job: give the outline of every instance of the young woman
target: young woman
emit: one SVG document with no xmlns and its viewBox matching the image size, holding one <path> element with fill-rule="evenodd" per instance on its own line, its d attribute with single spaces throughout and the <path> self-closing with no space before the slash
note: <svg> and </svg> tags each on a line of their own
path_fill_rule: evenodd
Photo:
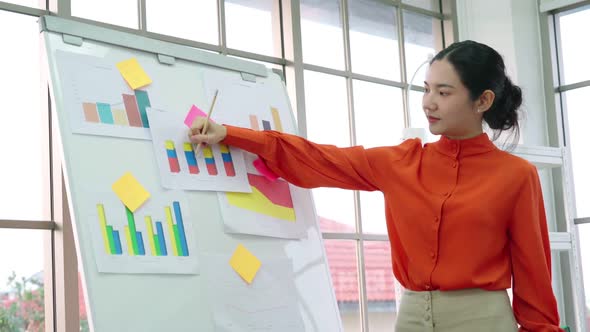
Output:
<svg viewBox="0 0 590 332">
<path fill-rule="evenodd" d="M 392 250 L 393 273 L 405 289 L 396 324 L 396 331 L 478 331 L 517 331 L 520 324 L 520 331 L 560 331 L 556 303 L 551 285 L 551 264 L 547 225 L 538 173 L 532 164 L 497 148 L 483 131 L 483 122 L 498 132 L 505 130 L 518 130 L 518 109 L 522 100 L 521 91 L 506 75 L 502 57 L 490 47 L 472 40 L 453 44 L 436 55 L 431 62 L 426 78 L 423 107 L 431 133 L 442 136 L 438 142 L 422 145 L 419 139 L 408 139 L 400 145 L 367 149 L 360 146 L 345 148 L 316 144 L 297 136 L 270 131 L 257 131 L 209 122 L 207 134 L 201 134 L 205 118 L 196 121 L 189 135 L 193 143 L 215 144 L 221 141 L 259 155 L 270 169 L 294 185 L 307 188 L 330 187 L 383 192 L 385 198 L 387 227 Z M 506 289 L 513 287 L 513 302 L 511 307 Z"/>
</svg>

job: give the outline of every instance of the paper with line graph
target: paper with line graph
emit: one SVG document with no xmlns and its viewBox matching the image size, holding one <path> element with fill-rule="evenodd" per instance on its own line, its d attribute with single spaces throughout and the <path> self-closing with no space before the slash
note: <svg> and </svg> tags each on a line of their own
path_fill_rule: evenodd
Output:
<svg viewBox="0 0 590 332">
<path fill-rule="evenodd" d="M 203 259 L 204 268 L 203 272 L 210 287 L 207 287 L 209 300 L 211 307 L 215 331 L 232 332 L 276 331 L 287 332 L 299 332 L 305 330 L 298 304 L 291 261 L 287 259 L 274 259 L 270 260 L 262 258 L 262 265 L 255 278 L 251 284 L 246 284 L 228 263 L 231 255 L 213 254 L 204 254 Z"/>
<path fill-rule="evenodd" d="M 184 122 L 185 114 L 178 112 L 170 112 L 148 109 L 148 116 L 150 123 L 154 154 L 159 168 L 162 187 L 173 189 L 197 190 L 212 191 L 250 192 L 251 188 L 248 183 L 244 158 L 241 150 L 221 144 L 202 146 L 201 150 L 197 156 L 195 152 L 195 146 L 188 141 L 188 130 Z"/>
</svg>

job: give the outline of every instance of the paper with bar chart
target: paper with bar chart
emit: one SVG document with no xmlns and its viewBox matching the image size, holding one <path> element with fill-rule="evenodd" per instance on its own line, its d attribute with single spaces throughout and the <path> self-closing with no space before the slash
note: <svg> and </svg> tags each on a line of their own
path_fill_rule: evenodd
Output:
<svg viewBox="0 0 590 332">
<path fill-rule="evenodd" d="M 108 273 L 127 273 L 198 274 L 199 266 L 193 229 L 194 221 L 189 211 L 189 207 L 182 191 L 166 191 L 151 196 L 149 200 L 134 212 L 130 211 L 117 197 L 113 192 L 89 192 L 87 197 L 93 197 L 94 201 L 88 200 L 80 210 L 85 212 L 84 222 L 90 223 L 91 234 L 98 271 Z"/>
<path fill-rule="evenodd" d="M 63 52 L 57 51 L 56 56 L 59 73 L 64 86 L 62 91 L 64 98 L 65 108 L 69 114 L 71 130 L 76 133 L 142 139 L 151 139 L 146 109 L 153 106 L 152 87 L 149 86 L 141 89 L 131 90 L 120 73 L 115 64 L 98 57 Z"/>
<path fill-rule="evenodd" d="M 297 291 L 295 286 L 291 260 L 287 259 L 264 259 L 256 277 L 251 284 L 247 284 L 228 264 L 229 256 L 220 254 L 204 254 L 203 259 L 203 274 L 206 278 L 208 283 L 207 292 L 214 323 L 215 331 L 236 332 L 270 331 L 293 332 L 299 332 L 305 330 L 297 299 Z"/>
<path fill-rule="evenodd" d="M 250 153 L 245 153 L 246 167 L 248 184 L 251 189 L 251 193 L 218 193 L 225 229 L 229 233 L 240 233 L 285 238 L 304 238 L 307 234 L 306 229 L 314 219 L 312 211 L 306 211 L 305 206 L 309 206 L 309 194 L 302 189 L 291 185 L 281 179 L 273 181 L 264 176 L 254 167 L 253 162 L 259 157 Z M 270 93 L 266 85 L 219 77 L 208 76 L 205 87 L 209 95 L 219 88 L 221 97 L 216 107 L 217 122 L 228 123 L 246 127 L 257 130 L 295 131 L 289 107 L 285 101 L 278 98 L 272 99 L 278 92 Z"/>
<path fill-rule="evenodd" d="M 190 143 L 188 139 L 188 129 L 184 123 L 185 114 L 177 112 L 170 112 L 155 110 L 148 110 L 148 117 L 151 124 L 151 128 L 153 147 L 160 172 L 160 179 L 163 187 L 173 189 L 247 192 L 251 191 L 247 178 L 246 169 L 242 151 L 222 144 L 203 146 L 199 154 L 195 154 L 195 145 Z"/>
</svg>

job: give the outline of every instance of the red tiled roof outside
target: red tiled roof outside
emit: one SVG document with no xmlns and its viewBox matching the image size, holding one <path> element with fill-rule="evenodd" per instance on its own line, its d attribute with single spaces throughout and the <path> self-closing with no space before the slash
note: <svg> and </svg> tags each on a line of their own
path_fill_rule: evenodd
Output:
<svg viewBox="0 0 590 332">
<path fill-rule="evenodd" d="M 85 305 L 84 292 L 81 281 L 82 277 L 79 272 L 78 277 L 78 283 L 79 311 L 80 319 L 87 319 L 87 314 Z"/>
<path fill-rule="evenodd" d="M 356 242 L 343 240 L 325 240 L 326 253 L 336 296 L 338 302 L 359 302 L 359 293 L 356 254 Z M 394 283 L 394 279 L 391 262 L 389 242 L 383 241 L 372 241 L 364 243 L 365 265 L 365 275 L 367 287 L 367 297 L 368 301 L 395 301 Z M 320 217 L 320 229 L 324 232 L 355 232 L 353 227 Z"/>
</svg>

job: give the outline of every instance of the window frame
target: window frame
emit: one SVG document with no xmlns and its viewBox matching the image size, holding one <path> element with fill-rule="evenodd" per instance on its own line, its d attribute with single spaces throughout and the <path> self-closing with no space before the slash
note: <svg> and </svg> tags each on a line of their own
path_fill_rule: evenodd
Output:
<svg viewBox="0 0 590 332">
<path fill-rule="evenodd" d="M 588 218 L 576 218 L 576 208 L 572 168 L 571 163 L 571 153 L 568 142 L 568 135 L 569 131 L 567 106 L 564 101 L 564 93 L 571 90 L 578 89 L 590 86 L 590 80 L 568 84 L 564 84 L 562 74 L 564 70 L 561 54 L 561 34 L 558 17 L 565 13 L 570 13 L 580 10 L 590 10 L 590 1 L 570 1 L 567 5 L 561 3 L 558 7 L 548 3 L 544 6 L 540 1 L 540 28 L 542 49 L 543 71 L 548 125 L 549 143 L 563 150 L 563 166 L 552 171 L 553 183 L 563 184 L 554 186 L 554 197 L 558 214 L 557 224 L 558 232 L 563 238 L 567 237 L 567 241 L 561 242 L 567 246 L 553 246 L 556 242 L 552 241 L 552 252 L 558 252 L 558 261 L 557 266 L 561 275 L 556 277 L 561 285 L 562 294 L 556 294 L 559 303 L 564 312 L 560 312 L 561 320 L 573 325 L 574 330 L 584 331 L 587 329 L 584 287 L 581 270 L 582 266 L 578 225 L 588 222 Z"/>
</svg>

